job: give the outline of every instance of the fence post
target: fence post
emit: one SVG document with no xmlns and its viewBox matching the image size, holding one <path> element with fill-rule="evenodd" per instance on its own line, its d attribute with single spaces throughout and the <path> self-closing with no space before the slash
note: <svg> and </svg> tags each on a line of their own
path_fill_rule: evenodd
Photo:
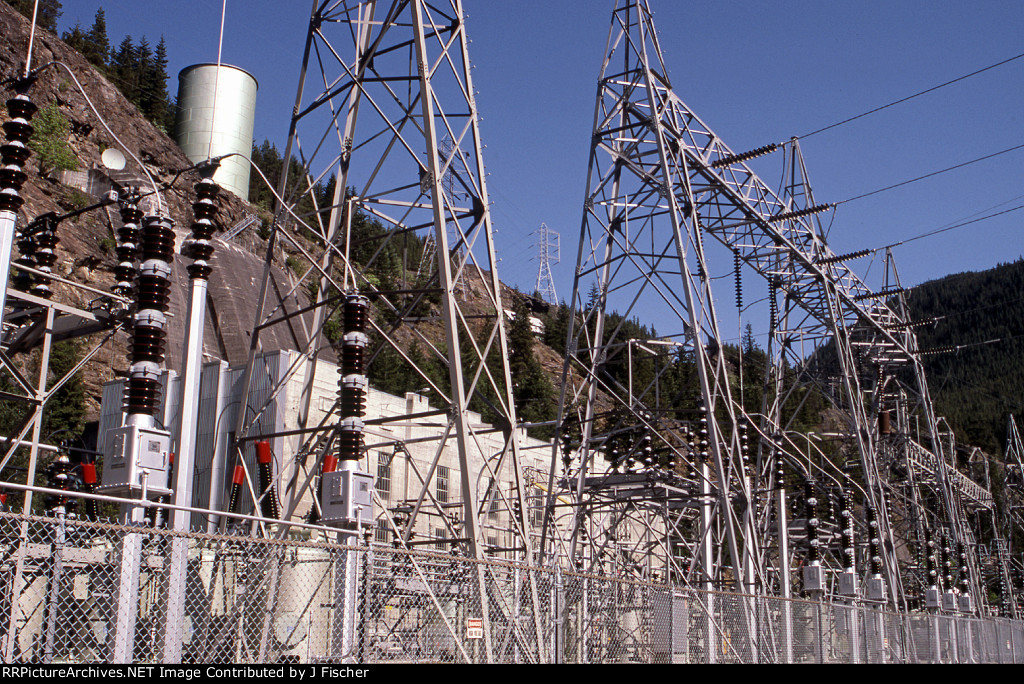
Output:
<svg viewBox="0 0 1024 684">
<path fill-rule="evenodd" d="M 821 602 L 815 602 L 816 608 L 818 647 L 818 664 L 824 664 L 824 645 L 823 622 L 823 617 L 822 612 L 824 607 Z"/>
<path fill-rule="evenodd" d="M 361 615 L 356 615 L 359 634 L 359 655 L 358 662 L 363 663 L 367 662 L 370 646 L 370 630 L 369 617 L 371 613 L 371 600 L 373 565 L 372 545 L 367 538 L 367 549 L 363 554 L 363 575 L 361 585 L 362 590 Z"/>
<path fill-rule="evenodd" d="M 51 563 L 50 588 L 46 610 L 46 625 L 43 663 L 48 664 L 52 662 L 55 648 L 56 628 L 60 606 L 60 587 L 62 579 L 64 546 L 66 537 L 65 520 L 65 514 L 60 512 L 56 530 Z"/>
<path fill-rule="evenodd" d="M 932 644 L 932 662 L 938 664 L 942 664 L 941 645 L 941 627 L 942 617 L 937 614 L 933 617 Z"/>
<path fill-rule="evenodd" d="M 965 632 L 963 640 L 964 660 L 965 663 L 973 663 L 975 659 L 973 651 L 973 629 L 972 618 L 966 617 L 964 620 L 964 624 Z"/>
<path fill-rule="evenodd" d="M 781 640 L 783 664 L 793 664 L 793 652 L 792 606 L 792 602 L 787 598 L 781 598 L 781 623 L 780 636 Z"/>
<path fill-rule="evenodd" d="M 554 614 L 553 618 L 554 628 L 553 660 L 554 664 L 563 664 L 564 656 L 563 652 L 564 644 L 563 599 L 563 580 L 560 567 L 556 567 L 554 588 L 553 590 L 554 594 L 552 604 Z"/>
<path fill-rule="evenodd" d="M 114 642 L 111 662 L 117 664 L 131 664 L 134 659 L 135 628 L 138 610 L 139 589 L 142 561 L 142 534 L 133 531 L 123 535 L 115 547 L 116 566 L 119 570 L 115 595 Z M 142 527 L 145 511 L 141 506 L 123 506 L 126 511 L 120 519 L 127 520 L 127 524 L 136 527 Z"/>
<path fill-rule="evenodd" d="M 580 664 L 588 664 L 589 660 L 588 645 L 590 620 L 589 611 L 589 596 L 590 578 L 584 578 L 581 599 L 582 613 L 581 617 L 580 632 L 581 651 L 580 652 Z"/>
<path fill-rule="evenodd" d="M 1013 631 L 1013 627 L 1012 623 L 1007 623 L 1008 640 L 1009 644 L 1010 656 L 1010 663 L 1016 663 L 1016 657 L 1015 640 Z"/>
</svg>

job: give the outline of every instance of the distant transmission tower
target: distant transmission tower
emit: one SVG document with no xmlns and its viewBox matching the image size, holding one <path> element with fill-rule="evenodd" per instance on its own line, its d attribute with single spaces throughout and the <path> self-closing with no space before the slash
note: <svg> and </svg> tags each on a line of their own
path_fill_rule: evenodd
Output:
<svg viewBox="0 0 1024 684">
<path fill-rule="evenodd" d="M 557 305 L 557 294 L 551 267 L 560 263 L 560 234 L 548 228 L 546 224 L 542 224 L 539 233 L 539 258 L 540 264 L 535 291 L 547 301 Z"/>
</svg>

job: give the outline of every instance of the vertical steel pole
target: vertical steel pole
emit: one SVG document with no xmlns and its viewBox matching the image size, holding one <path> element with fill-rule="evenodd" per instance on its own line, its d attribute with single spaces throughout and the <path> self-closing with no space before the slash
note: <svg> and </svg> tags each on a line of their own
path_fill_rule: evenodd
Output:
<svg viewBox="0 0 1024 684">
<path fill-rule="evenodd" d="M 176 506 L 192 507 L 193 476 L 196 459 L 195 449 L 199 410 L 205 321 L 207 308 L 208 278 L 212 271 L 209 261 L 213 253 L 211 240 L 216 227 L 218 185 L 211 180 L 203 180 L 195 185 L 196 198 L 193 207 L 195 221 L 192 225 L 192 235 L 183 250 L 195 260 L 188 267 L 191 285 L 188 302 L 188 318 L 185 339 L 177 433 L 177 457 L 173 501 Z M 163 663 L 177 663 L 181 661 L 188 571 L 188 538 L 184 536 L 191 528 L 191 515 L 187 510 L 175 509 L 171 514 L 171 529 L 178 534 L 172 537 L 168 573 L 168 591 L 162 642 Z"/>
<path fill-rule="evenodd" d="M 189 314 L 185 343 L 186 358 L 181 383 L 181 390 L 173 503 L 177 506 L 192 506 L 192 501 L 196 435 L 199 407 L 199 393 L 202 361 L 203 329 L 205 320 L 208 280 L 196 278 L 192 279 L 188 307 Z M 176 509 L 171 512 L 171 529 L 179 534 L 171 538 L 168 574 L 168 590 L 162 648 L 163 663 L 180 663 L 183 635 L 188 555 L 188 538 L 182 535 L 190 530 L 191 516 L 188 511 Z"/>
<path fill-rule="evenodd" d="M 221 437 L 219 431 L 215 430 L 214 434 L 213 455 L 210 468 L 211 477 L 209 499 L 207 507 L 209 511 L 220 511 L 224 509 L 224 494 L 226 490 L 226 479 L 228 455 L 228 446 Z M 217 375 L 217 387 L 214 414 L 217 418 L 217 423 L 227 407 L 231 388 L 228 383 L 228 366 L 226 362 L 221 362 Z M 220 516 L 212 515 L 208 518 L 206 529 L 209 534 L 215 533 L 219 525 Z"/>
<path fill-rule="evenodd" d="M 553 647 L 554 651 L 552 661 L 555 664 L 563 664 L 564 660 L 564 616 L 563 593 L 563 579 L 560 567 L 556 567 L 555 574 L 555 579 L 553 591 L 554 594 L 552 604 L 554 614 L 553 618 L 554 626 L 554 638 Z"/>
<path fill-rule="evenodd" d="M 778 526 L 778 565 L 781 594 L 783 600 L 781 606 L 781 635 L 784 664 L 792 664 L 793 658 L 792 605 L 790 601 L 792 594 L 792 581 L 789 560 L 788 518 L 786 488 L 779 486 L 777 493 L 776 505 Z"/>
<path fill-rule="evenodd" d="M 46 611 L 47 617 L 43 662 L 48 664 L 53 662 L 56 632 L 56 625 L 60 611 L 59 603 L 60 599 L 60 586 L 62 581 L 64 548 L 66 539 L 66 531 L 65 512 L 62 506 L 58 513 L 58 522 L 55 533 L 56 535 L 53 546 L 52 565 L 50 579 L 50 590 L 48 594 Z"/>
<path fill-rule="evenodd" d="M 704 586 L 707 615 L 706 621 L 707 635 L 706 639 L 708 664 L 714 664 L 717 660 L 717 640 L 715 614 L 715 600 L 713 578 L 711 572 L 714 560 L 713 535 L 713 509 L 714 503 L 712 497 L 709 465 L 705 459 L 701 466 L 701 532 L 702 536 L 701 551 L 701 558 L 704 574 L 703 582 Z"/>
<path fill-rule="evenodd" d="M 114 637 L 111 662 L 115 664 L 131 664 L 134 660 L 134 644 L 142 560 L 142 535 L 134 532 L 125 534 L 116 545 L 116 566 L 120 568 L 117 580 L 117 589 L 114 595 L 116 603 L 113 629 Z M 145 507 L 127 504 L 122 506 L 121 520 L 128 525 L 141 526 L 145 521 Z"/>
</svg>

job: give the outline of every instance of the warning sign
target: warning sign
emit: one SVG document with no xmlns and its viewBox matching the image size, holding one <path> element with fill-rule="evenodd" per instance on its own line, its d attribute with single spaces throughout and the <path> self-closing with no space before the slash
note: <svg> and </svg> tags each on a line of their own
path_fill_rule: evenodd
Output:
<svg viewBox="0 0 1024 684">
<path fill-rule="evenodd" d="M 467 618 L 467 639 L 478 640 L 483 639 L 484 634 L 483 629 L 483 620 L 480 618 Z"/>
</svg>

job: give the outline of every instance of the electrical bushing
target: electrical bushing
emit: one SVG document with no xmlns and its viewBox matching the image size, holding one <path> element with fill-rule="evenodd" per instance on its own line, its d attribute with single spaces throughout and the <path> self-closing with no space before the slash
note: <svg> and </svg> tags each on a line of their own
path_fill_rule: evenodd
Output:
<svg viewBox="0 0 1024 684">
<path fill-rule="evenodd" d="M 19 193 L 27 178 L 24 167 L 31 154 L 28 144 L 34 132 L 31 121 L 38 109 L 25 95 L 18 95 L 6 102 L 10 119 L 2 125 L 8 142 L 0 147 L 0 211 L 18 212 L 24 202 Z"/>
<path fill-rule="evenodd" d="M 784 452 L 778 448 L 774 448 L 774 461 L 776 472 L 776 488 L 781 489 L 785 487 L 785 465 Z M 783 436 L 781 435 L 776 435 L 774 439 L 775 443 L 781 443 Z"/>
<path fill-rule="evenodd" d="M 740 448 L 744 474 L 748 477 L 750 476 L 749 435 L 749 427 L 745 420 L 740 423 Z"/>
<path fill-rule="evenodd" d="M 341 346 L 338 389 L 340 417 L 336 440 L 335 459 L 324 458 L 321 491 L 322 524 L 349 529 L 372 523 L 372 508 L 373 476 L 358 471 L 356 465 L 362 456 L 368 393 L 369 388 L 366 373 L 366 354 L 369 343 L 366 333 L 369 323 L 369 299 L 359 294 L 349 294 L 345 300 L 342 313 L 344 334 Z"/>
<path fill-rule="evenodd" d="M 948 531 L 941 536 L 941 561 L 943 572 L 943 587 L 947 590 L 952 590 L 954 582 L 953 572 L 952 553 L 950 538 Z"/>
<path fill-rule="evenodd" d="M 853 514 L 852 511 L 852 495 L 848 488 L 841 493 L 840 501 L 841 540 L 843 551 L 844 570 L 855 571 L 856 567 Z"/>
<path fill-rule="evenodd" d="M 48 215 L 39 219 L 39 226 L 33 236 L 34 244 L 33 258 L 36 269 L 44 274 L 52 274 L 57 258 L 56 248 L 59 243 L 59 239 L 56 232 L 56 223 L 52 215 Z M 31 289 L 32 294 L 44 299 L 52 298 L 53 293 L 50 287 L 51 279 L 45 275 L 36 275 L 34 284 Z"/>
<path fill-rule="evenodd" d="M 120 202 L 120 210 L 121 226 L 117 231 L 117 245 L 116 252 L 119 263 L 115 270 L 115 276 L 116 282 L 113 288 L 113 293 L 127 297 L 133 294 L 137 270 L 135 262 L 139 253 L 139 241 L 141 237 L 141 222 L 144 216 L 138 205 L 139 199 L 137 194 L 133 194 Z"/>
<path fill-rule="evenodd" d="M 234 470 L 232 480 L 229 498 L 229 512 L 233 514 L 240 514 L 241 493 L 243 485 L 245 481 L 245 473 L 243 465 L 237 465 Z"/>
<path fill-rule="evenodd" d="M 710 446 L 708 426 L 707 410 L 702 400 L 698 408 L 700 415 L 699 423 L 700 427 L 698 432 L 699 442 L 699 459 L 702 464 L 709 460 L 709 450 Z"/>
<path fill-rule="evenodd" d="M 368 380 L 366 376 L 366 353 L 369 342 L 366 332 L 369 320 L 369 300 L 360 294 L 348 295 L 343 308 L 343 324 L 344 336 L 342 341 L 339 396 L 341 420 L 338 436 L 337 457 L 339 461 L 358 461 L 361 457 L 364 428 L 362 419 L 365 415 L 368 390 Z"/>
<path fill-rule="evenodd" d="M 815 491 L 815 483 L 812 479 L 805 482 L 805 505 L 806 527 L 808 542 L 808 561 L 812 563 L 821 562 L 819 533 L 820 521 L 818 517 L 818 501 Z"/>
<path fill-rule="evenodd" d="M 65 492 L 73 490 L 72 466 L 69 458 L 62 450 L 50 465 L 47 472 L 49 488 Z M 77 500 L 71 499 L 66 495 L 48 495 L 45 504 L 50 514 L 56 517 L 62 514 L 72 515 L 77 507 Z"/>
<path fill-rule="evenodd" d="M 879 535 L 879 528 L 877 520 L 877 513 L 873 506 L 866 504 L 866 514 L 869 538 L 869 554 L 870 570 L 873 577 L 881 577 L 883 570 L 883 565 L 881 553 L 881 543 Z"/>
<path fill-rule="evenodd" d="M 195 184 L 194 188 L 197 198 L 192 207 L 195 220 L 191 226 L 191 236 L 183 246 L 183 254 L 194 261 L 188 268 L 190 278 L 208 279 L 213 270 L 209 263 L 214 251 L 212 240 L 216 227 L 216 219 L 218 214 L 217 197 L 220 191 L 218 184 L 211 180 L 205 179 Z"/>
<path fill-rule="evenodd" d="M 13 262 L 20 266 L 30 268 L 36 268 L 35 256 L 36 244 L 34 236 L 24 231 L 19 233 L 16 243 L 18 247 L 19 256 Z M 31 290 L 33 282 L 33 275 L 26 270 L 18 269 L 13 276 L 12 283 L 15 289 L 23 292 Z"/>
<path fill-rule="evenodd" d="M 127 411 L 129 415 L 155 415 L 161 389 L 159 379 L 161 365 L 165 359 L 166 341 L 166 313 L 169 306 L 171 265 L 174 254 L 174 242 L 173 223 L 170 219 L 158 216 L 149 216 L 143 220 L 141 257 L 145 260 L 139 270 L 137 291 L 138 311 L 135 316 L 135 325 L 131 349 L 132 364 L 128 389 Z"/>
<path fill-rule="evenodd" d="M 270 443 L 266 441 L 261 441 L 256 443 L 259 489 L 261 500 L 261 508 L 264 518 L 280 519 L 280 507 L 273 479 L 273 457 Z"/>
<path fill-rule="evenodd" d="M 969 568 L 967 552 L 965 545 L 961 543 L 958 544 L 959 572 L 959 581 L 961 593 L 967 595 L 970 593 Z"/>
</svg>

